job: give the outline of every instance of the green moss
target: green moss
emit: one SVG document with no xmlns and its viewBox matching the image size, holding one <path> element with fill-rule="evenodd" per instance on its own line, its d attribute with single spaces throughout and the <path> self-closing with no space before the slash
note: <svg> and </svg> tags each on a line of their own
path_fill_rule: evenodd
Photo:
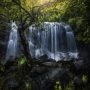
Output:
<svg viewBox="0 0 90 90">
<path fill-rule="evenodd" d="M 83 83 L 87 83 L 88 79 L 86 75 L 83 75 L 82 78 Z"/>
<path fill-rule="evenodd" d="M 70 81 L 68 85 L 66 86 L 65 90 L 74 90 L 74 86 L 73 81 Z"/>
<path fill-rule="evenodd" d="M 61 86 L 60 81 L 56 81 L 55 86 L 54 85 L 55 90 L 62 90 Z"/>
<path fill-rule="evenodd" d="M 18 61 L 18 65 L 20 66 L 25 64 L 26 62 L 26 57 L 25 56 L 21 56 Z"/>
</svg>

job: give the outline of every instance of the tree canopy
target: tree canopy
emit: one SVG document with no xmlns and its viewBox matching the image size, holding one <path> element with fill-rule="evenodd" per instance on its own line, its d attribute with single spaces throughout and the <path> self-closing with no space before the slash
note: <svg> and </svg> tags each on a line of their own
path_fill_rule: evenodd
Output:
<svg viewBox="0 0 90 90">
<path fill-rule="evenodd" d="M 82 41 L 84 41 L 86 43 L 90 43 L 90 36 L 89 32 L 90 34 L 89 21 L 89 14 L 90 16 L 89 11 L 90 13 L 89 8 L 90 8 L 89 4 L 90 2 L 86 0 L 4 0 L 0 1 L 0 13 L 1 11 L 0 17 L 1 21 L 0 22 L 1 23 L 0 27 L 5 28 L 2 26 L 5 26 L 6 22 L 10 22 L 10 20 L 14 20 L 20 22 L 21 20 L 26 22 L 24 23 L 28 25 L 26 26 L 28 26 L 33 23 L 37 23 L 47 21 L 54 22 L 52 21 L 57 22 L 66 22 L 70 24 L 74 30 L 76 35 L 77 40 Z"/>
</svg>

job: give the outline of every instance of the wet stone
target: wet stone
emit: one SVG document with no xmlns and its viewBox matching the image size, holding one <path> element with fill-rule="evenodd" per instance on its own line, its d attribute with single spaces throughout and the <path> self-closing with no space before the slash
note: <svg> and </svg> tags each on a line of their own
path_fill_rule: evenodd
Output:
<svg viewBox="0 0 90 90">
<path fill-rule="evenodd" d="M 18 88 L 19 86 L 19 82 L 14 78 L 10 78 L 6 80 L 5 81 L 5 87 L 9 89 L 10 88 L 14 89 L 12 88 Z"/>
</svg>

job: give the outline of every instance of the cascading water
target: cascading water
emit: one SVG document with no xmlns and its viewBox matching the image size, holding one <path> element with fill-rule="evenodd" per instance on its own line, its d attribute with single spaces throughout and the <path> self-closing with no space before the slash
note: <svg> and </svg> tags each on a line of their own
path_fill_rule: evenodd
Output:
<svg viewBox="0 0 90 90">
<path fill-rule="evenodd" d="M 67 39 L 68 50 L 69 56 L 73 58 L 79 58 L 77 57 L 78 55 L 76 45 L 74 35 L 72 30 L 70 26 L 68 25 L 65 26 Z"/>
<path fill-rule="evenodd" d="M 32 57 L 35 58 L 39 59 L 41 57 L 45 55 L 47 56 L 50 61 L 52 59 L 57 61 L 62 60 L 71 60 L 73 58 L 78 58 L 77 48 L 76 45 L 74 35 L 72 30 L 70 26 L 65 24 L 65 23 L 49 22 L 45 22 L 42 24 L 38 27 L 37 27 L 34 25 L 30 26 L 29 29 L 29 34 L 27 39 L 29 44 L 30 52 Z M 18 48 L 19 50 L 19 43 L 20 45 L 19 41 L 18 30 L 17 30 L 18 28 L 15 22 L 12 22 L 11 26 L 11 30 L 8 43 L 6 56 L 6 60 L 10 59 L 12 60 L 16 58 L 19 54 L 20 49 L 19 51 Z"/>
<path fill-rule="evenodd" d="M 11 25 L 11 29 L 8 43 L 7 48 L 6 56 L 6 60 L 11 59 L 12 59 L 12 60 L 16 58 L 18 54 L 18 38 L 19 40 L 18 33 L 17 28 L 18 30 L 18 28 L 15 22 L 12 22 Z"/>
<path fill-rule="evenodd" d="M 29 44 L 30 52 L 33 58 L 39 58 L 44 55 L 47 55 L 48 57 L 48 59 L 53 59 L 57 61 L 62 60 L 70 60 L 72 58 L 78 58 L 78 56 L 75 40 L 74 35 L 72 30 L 70 26 L 65 24 L 65 23 L 49 22 L 45 22 L 42 26 L 43 30 L 39 29 L 41 28 L 39 26 L 38 28 L 33 25 L 29 27 L 29 34 L 30 34 L 28 38 L 28 39 Z"/>
</svg>

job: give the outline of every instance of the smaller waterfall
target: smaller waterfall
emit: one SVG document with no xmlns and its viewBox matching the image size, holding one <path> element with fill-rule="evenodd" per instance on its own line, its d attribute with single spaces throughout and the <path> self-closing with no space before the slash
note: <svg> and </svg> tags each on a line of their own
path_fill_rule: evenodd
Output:
<svg viewBox="0 0 90 90">
<path fill-rule="evenodd" d="M 68 55 L 72 58 L 78 58 L 78 55 L 75 41 L 74 35 L 72 30 L 70 26 L 68 25 L 65 26 L 66 31 L 67 41 L 68 51 Z"/>
<path fill-rule="evenodd" d="M 7 48 L 6 56 L 6 60 L 10 59 L 14 60 L 12 59 L 16 59 L 15 58 L 18 54 L 18 38 L 19 40 L 18 33 L 17 28 L 18 30 L 18 28 L 15 22 L 12 22 L 11 25 L 11 29 L 8 43 Z"/>
</svg>

